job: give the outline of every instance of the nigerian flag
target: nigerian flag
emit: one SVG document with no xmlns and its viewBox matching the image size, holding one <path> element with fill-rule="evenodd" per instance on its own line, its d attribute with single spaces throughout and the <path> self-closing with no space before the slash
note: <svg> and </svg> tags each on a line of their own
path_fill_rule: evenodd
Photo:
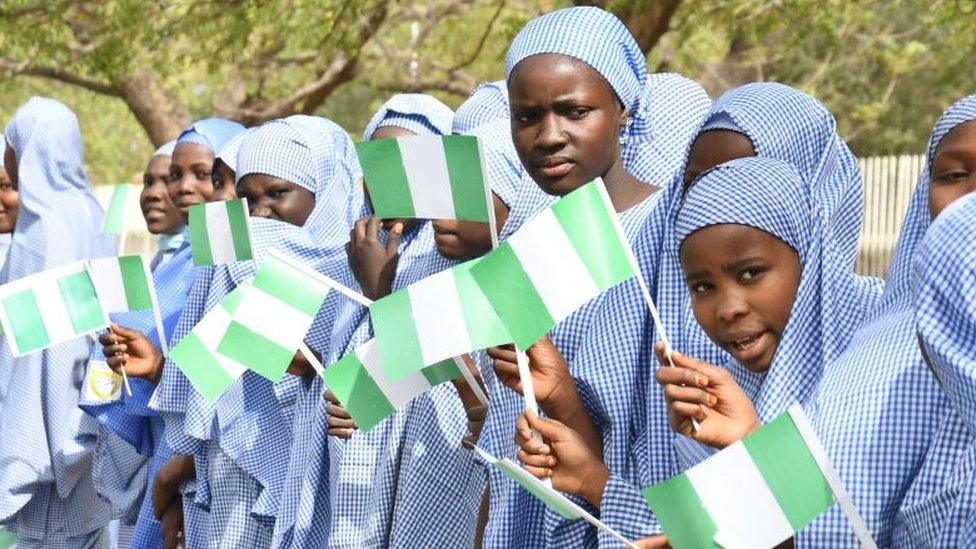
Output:
<svg viewBox="0 0 976 549">
<path fill-rule="evenodd" d="M 188 210 L 190 247 L 195 265 L 213 265 L 253 259 L 249 222 L 249 213 L 246 198 L 232 200 L 192 205 Z"/>
<path fill-rule="evenodd" d="M 148 262 L 141 254 L 124 256 L 94 259 L 88 261 L 88 271 L 105 310 L 109 313 L 153 309 L 156 302 L 155 291 Z"/>
<path fill-rule="evenodd" d="M 119 184 L 114 186 L 112 194 L 103 222 L 101 229 L 101 234 L 106 234 L 121 235 L 125 229 L 127 214 L 132 197 L 137 195 L 139 191 L 137 186 L 129 184 Z"/>
<path fill-rule="evenodd" d="M 108 325 L 108 318 L 99 300 L 94 286 L 83 261 L 74 263 L 18 279 L 0 287 L 0 322 L 13 355 L 17 357 L 77 338 L 104 328 Z"/>
<path fill-rule="evenodd" d="M 602 182 L 596 180 L 565 196 L 527 222 L 503 244 L 485 256 L 471 268 L 471 274 L 509 332 L 511 340 L 521 349 L 529 347 L 558 323 L 607 289 L 634 276 L 639 270 Z"/>
<path fill-rule="evenodd" d="M 232 319 L 217 348 L 217 352 L 274 382 L 281 379 L 314 320 L 330 289 L 329 282 L 319 273 L 295 260 L 274 251 L 260 265 L 250 286 L 233 314 Z"/>
<path fill-rule="evenodd" d="M 404 406 L 411 400 L 436 385 L 456 378 L 462 375 L 454 360 L 447 360 L 392 382 L 383 371 L 382 361 L 376 347 L 376 339 L 371 339 L 326 369 L 322 375 L 327 387 L 333 392 L 355 421 L 360 431 L 367 431 Z"/>
<path fill-rule="evenodd" d="M 836 477 L 822 448 L 800 407 L 795 405 L 768 424 L 680 475 L 644 489 L 644 496 L 668 537 L 669 544 L 677 549 L 707 547 L 773 547 L 789 538 L 832 506 L 839 491 L 832 479 Z"/>
<path fill-rule="evenodd" d="M 481 258 L 477 258 L 440 272 L 397 291 L 373 303 L 369 308 L 385 376 L 394 380 L 418 371 L 427 366 L 471 351 L 509 342 L 510 338 L 506 329 L 492 307 L 471 276 L 471 269 Z"/>
<path fill-rule="evenodd" d="M 382 218 L 460 219 L 488 223 L 492 214 L 490 188 L 484 175 L 479 140 L 472 136 L 449 135 L 445 136 L 411 136 L 360 142 L 355 145 L 375 215 Z"/>
<path fill-rule="evenodd" d="M 214 401 L 220 396 L 243 375 L 247 367 L 218 353 L 217 348 L 232 321 L 232 316 L 239 306 L 245 292 L 250 288 L 239 286 L 227 295 L 212 309 L 171 349 L 170 356 L 198 392 L 210 401 Z"/>
</svg>

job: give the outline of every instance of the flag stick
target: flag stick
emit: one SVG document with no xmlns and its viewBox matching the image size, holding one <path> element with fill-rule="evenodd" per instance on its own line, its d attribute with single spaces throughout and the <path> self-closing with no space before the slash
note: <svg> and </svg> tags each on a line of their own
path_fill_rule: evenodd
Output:
<svg viewBox="0 0 976 549">
<path fill-rule="evenodd" d="M 125 365 L 123 364 L 120 370 L 124 385 L 127 393 L 130 398 L 132 394 L 131 388 L 129 384 L 128 378 L 125 371 Z"/>
<path fill-rule="evenodd" d="M 480 384 L 471 372 L 462 357 L 454 357 L 453 360 L 460 371 L 466 382 L 475 394 L 481 404 L 486 407 L 490 406 L 488 397 L 483 390 Z"/>
<path fill-rule="evenodd" d="M 323 365 L 309 348 L 308 348 L 306 343 L 302 341 L 299 346 L 299 351 L 303 354 L 317 374 L 321 377 L 323 376 L 325 370 Z"/>
<path fill-rule="evenodd" d="M 523 396 L 525 403 L 525 409 L 532 411 L 537 417 L 539 413 L 528 359 L 526 353 L 515 346 L 518 367 Z M 538 442 L 542 442 L 542 437 L 537 431 L 533 430 L 533 438 Z M 546 485 L 552 487 L 551 479 L 548 478 L 543 480 Z"/>
</svg>

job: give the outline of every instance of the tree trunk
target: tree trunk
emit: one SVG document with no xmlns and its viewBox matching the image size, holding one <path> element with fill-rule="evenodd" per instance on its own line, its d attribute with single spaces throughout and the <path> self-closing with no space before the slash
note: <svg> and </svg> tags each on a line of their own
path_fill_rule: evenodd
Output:
<svg viewBox="0 0 976 549">
<path fill-rule="evenodd" d="M 114 82 L 119 94 L 145 131 L 153 144 L 157 147 L 176 138 L 192 121 L 188 107 L 159 83 L 155 72 L 144 67 L 131 74 L 121 78 Z"/>
<path fill-rule="evenodd" d="M 652 0 L 613 2 L 606 0 L 577 0 L 574 5 L 590 5 L 608 9 L 622 20 L 634 36 L 639 46 L 645 55 L 655 47 L 660 40 L 670 29 L 670 22 L 683 0 Z"/>
</svg>

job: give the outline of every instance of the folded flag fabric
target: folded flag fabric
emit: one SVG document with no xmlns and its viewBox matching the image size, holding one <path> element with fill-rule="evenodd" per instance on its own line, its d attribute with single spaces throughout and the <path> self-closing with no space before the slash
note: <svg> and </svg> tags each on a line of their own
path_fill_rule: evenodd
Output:
<svg viewBox="0 0 976 549">
<path fill-rule="evenodd" d="M 217 348 L 218 353 L 250 369 L 274 382 L 280 380 L 298 349 L 330 290 L 330 283 L 319 273 L 297 261 L 273 250 L 260 266 L 250 286 L 233 314 L 232 319 Z"/>
<path fill-rule="evenodd" d="M 510 337 L 506 328 L 471 276 L 471 267 L 481 260 L 478 258 L 442 271 L 376 301 L 369 308 L 378 347 L 387 379 L 396 380 L 435 363 L 476 350 L 509 342 Z"/>
<path fill-rule="evenodd" d="M 189 236 L 192 256 L 195 265 L 213 265 L 253 259 L 253 247 L 251 241 L 247 200 L 242 198 L 233 200 L 192 205 L 188 210 L 189 228 Z"/>
<path fill-rule="evenodd" d="M 120 235 L 124 232 L 128 209 L 133 197 L 138 194 L 138 187 L 130 184 L 119 184 L 114 187 L 110 201 L 103 222 L 101 233 L 106 234 Z"/>
<path fill-rule="evenodd" d="M 361 431 L 367 431 L 404 406 L 411 400 L 436 385 L 456 378 L 462 375 L 454 360 L 446 360 L 395 381 L 388 381 L 383 369 L 375 338 L 359 346 L 356 350 L 325 369 L 322 375 L 325 383 L 347 410 Z"/>
<path fill-rule="evenodd" d="M 455 219 L 488 222 L 492 214 L 490 189 L 484 174 L 479 140 L 472 136 L 448 135 L 444 136 L 411 136 L 360 142 L 355 145 L 375 214 L 382 218 Z"/>
<path fill-rule="evenodd" d="M 105 328 L 108 324 L 108 318 L 98 298 L 94 286 L 83 261 L 74 263 L 25 277 L 0 287 L 0 321 L 14 357 L 22 356 Z"/>
<path fill-rule="evenodd" d="M 232 320 L 232 316 L 239 307 L 244 294 L 249 288 L 245 286 L 239 286 L 227 295 L 196 324 L 197 325 L 172 348 L 170 356 L 198 392 L 210 401 L 214 401 L 220 396 L 243 375 L 247 367 L 218 353 L 217 349 Z"/>
<path fill-rule="evenodd" d="M 569 499 L 564 495 L 526 471 L 516 463 L 507 458 L 498 459 L 475 445 L 474 450 L 485 461 L 500 470 L 504 475 L 513 480 L 523 488 L 559 515 L 568 520 L 582 519 L 603 530 L 623 543 L 626 547 L 635 547 L 632 543 Z"/>
<path fill-rule="evenodd" d="M 517 347 L 524 349 L 536 342 L 559 322 L 607 289 L 634 276 L 639 270 L 602 182 L 596 180 L 565 196 L 527 222 L 504 243 L 471 267 L 471 274 L 505 326 Z"/>
<path fill-rule="evenodd" d="M 668 537 L 671 546 L 677 548 L 734 546 L 749 547 L 773 547 L 789 538 L 833 505 L 838 481 L 832 482 L 836 477 L 822 448 L 800 407 L 794 406 L 768 424 L 682 474 L 644 490 L 644 496 Z"/>
</svg>

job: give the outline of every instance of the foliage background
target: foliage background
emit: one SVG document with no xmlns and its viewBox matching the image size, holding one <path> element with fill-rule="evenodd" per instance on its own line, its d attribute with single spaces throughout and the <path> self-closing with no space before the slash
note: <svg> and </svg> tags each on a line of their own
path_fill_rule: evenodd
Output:
<svg viewBox="0 0 976 549">
<path fill-rule="evenodd" d="M 456 107 L 478 82 L 503 78 L 505 48 L 525 21 L 538 14 L 573 2 L 545 0 L 5 0 L 0 3 L 0 120 L 6 121 L 23 101 L 35 93 L 56 97 L 75 109 L 81 119 L 90 174 L 94 183 L 137 181 L 154 144 L 173 137 L 190 120 L 215 113 L 251 124 L 296 112 L 312 112 L 332 118 L 356 135 L 386 96 L 398 90 L 427 91 Z M 859 156 L 922 152 L 934 119 L 950 102 L 976 90 L 975 49 L 976 0 L 683 0 L 607 0 L 575 3 L 601 5 L 624 19 L 647 53 L 649 70 L 676 71 L 699 81 L 714 97 L 731 87 L 754 80 L 778 80 L 806 90 L 824 101 L 837 117 L 841 131 Z"/>
</svg>

